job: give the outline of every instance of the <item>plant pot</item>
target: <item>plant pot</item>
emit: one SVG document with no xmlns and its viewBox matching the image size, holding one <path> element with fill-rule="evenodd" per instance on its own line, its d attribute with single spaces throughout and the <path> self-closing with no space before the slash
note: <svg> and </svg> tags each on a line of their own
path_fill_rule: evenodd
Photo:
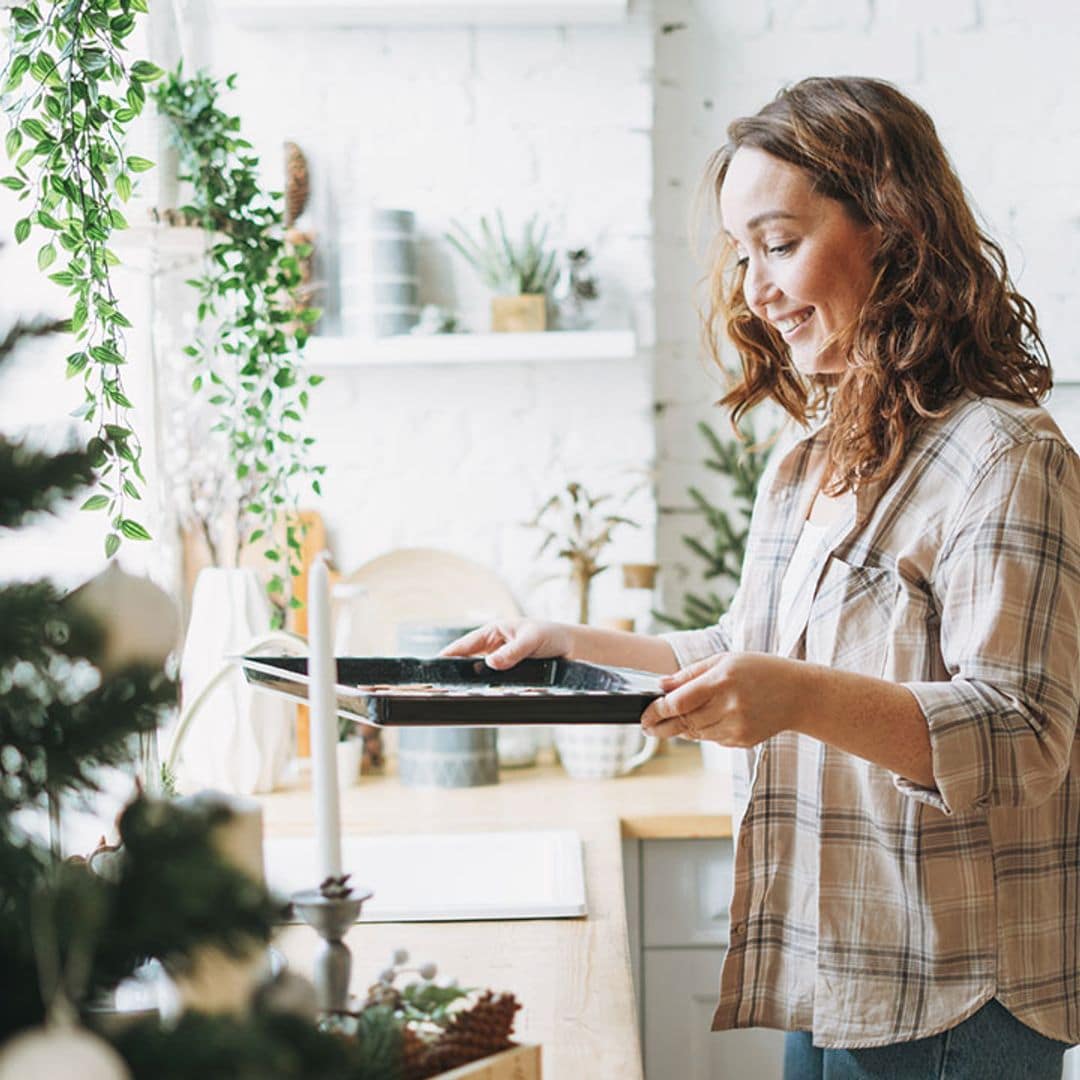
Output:
<svg viewBox="0 0 1080 1080">
<path fill-rule="evenodd" d="M 355 785 L 359 781 L 364 748 L 364 741 L 360 736 L 336 743 L 336 759 L 339 789 L 343 790 Z"/>
<path fill-rule="evenodd" d="M 546 330 L 547 320 L 547 303 L 546 296 L 541 294 L 533 295 L 501 296 L 492 298 L 491 311 L 492 330 L 496 332 L 542 332 Z"/>
<path fill-rule="evenodd" d="M 623 586 L 628 589 L 654 589 L 658 567 L 657 564 L 632 563 L 622 564 Z"/>
</svg>

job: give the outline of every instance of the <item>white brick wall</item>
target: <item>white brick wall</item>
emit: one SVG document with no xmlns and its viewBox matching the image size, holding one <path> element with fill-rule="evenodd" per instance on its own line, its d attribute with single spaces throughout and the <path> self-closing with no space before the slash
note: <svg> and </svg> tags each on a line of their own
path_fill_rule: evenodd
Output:
<svg viewBox="0 0 1080 1080">
<path fill-rule="evenodd" d="M 562 240 L 594 246 L 605 293 L 600 319 L 607 325 L 634 324 L 643 343 L 638 362 L 339 371 L 313 400 L 312 419 L 329 472 L 323 509 L 343 565 L 352 566 L 395 546 L 431 542 L 470 554 L 498 568 L 523 598 L 546 604 L 532 559 L 536 537 L 519 525 L 561 480 L 576 476 L 599 489 L 622 489 L 655 462 L 659 512 L 640 494 L 636 505 L 645 530 L 625 533 L 616 559 L 660 558 L 669 608 L 689 584 L 680 535 L 694 526 L 685 492 L 689 482 L 713 482 L 703 470 L 696 421 L 709 416 L 722 387 L 700 347 L 693 294 L 704 272 L 687 245 L 689 204 L 705 159 L 733 116 L 755 110 L 784 83 L 812 73 L 862 73 L 894 79 L 929 109 L 990 229 L 1003 240 L 1018 284 L 1036 302 L 1059 375 L 1080 379 L 1080 345 L 1071 310 L 1080 285 L 1080 188 L 1072 178 L 1080 166 L 1079 16 L 1055 0 L 1022 5 L 1012 0 L 799 0 L 631 0 L 629 20 L 619 27 L 256 31 L 212 22 L 197 0 L 187 0 L 189 67 L 206 62 L 220 75 L 237 70 L 240 90 L 227 101 L 262 154 L 269 182 L 280 181 L 280 142 L 293 137 L 307 150 L 313 167 L 313 219 L 325 245 L 333 240 L 331 209 L 374 200 L 417 210 L 424 299 L 458 307 L 474 327 L 485 325 L 488 293 L 441 241 L 447 221 L 503 207 L 513 222 L 535 211 L 551 219 Z M 1052 406 L 1071 437 L 1080 439 L 1079 385 L 1058 389 Z M 614 574 L 598 580 L 600 612 L 613 613 L 621 602 Z"/>
<path fill-rule="evenodd" d="M 652 186 L 652 24 L 646 8 L 618 27 L 251 31 L 220 23 L 208 37 L 216 73 L 239 72 L 238 90 L 226 107 L 239 113 L 271 176 L 280 175 L 280 143 L 293 137 L 310 157 L 314 186 L 311 220 L 327 244 L 334 242 L 332 208 L 368 201 L 416 210 L 423 300 L 458 308 L 470 328 L 487 329 L 489 293 L 441 238 L 452 217 L 468 222 L 502 207 L 512 226 L 535 212 L 550 220 L 557 243 L 590 246 L 604 294 L 597 317 L 602 326 L 634 326 L 644 342 L 637 361 L 335 369 L 312 398 L 312 430 L 319 436 L 318 456 L 329 464 L 321 507 L 340 563 L 347 569 L 397 546 L 432 545 L 466 554 L 499 570 L 522 600 L 534 611 L 558 612 L 562 592 L 540 581 L 557 563 L 534 564 L 540 536 L 521 526 L 568 479 L 582 479 L 592 491 L 624 492 L 647 476 L 653 457 L 651 337 L 653 333 Z M 624 531 L 612 553 L 617 560 L 649 560 L 654 556 L 655 512 L 651 496 L 638 495 L 633 505 L 644 528 Z M 596 613 L 617 614 L 622 600 L 615 573 L 596 580 Z"/>
<path fill-rule="evenodd" d="M 707 478 L 697 465 L 701 456 L 690 387 L 706 400 L 712 391 L 703 385 L 696 319 L 685 293 L 689 252 L 685 222 L 689 199 L 708 153 L 721 142 L 729 119 L 758 109 L 784 84 L 812 74 L 862 74 L 892 79 L 928 109 L 990 231 L 1003 242 L 1017 286 L 1035 302 L 1059 379 L 1080 380 L 1080 339 L 1073 312 L 1080 289 L 1080 187 L 1075 180 L 1080 164 L 1080 18 L 1071 7 L 1046 0 L 1037 6 L 1002 0 L 769 0 L 757 4 L 657 0 L 655 145 L 657 302 L 657 394 L 663 408 L 657 432 L 658 470 L 661 477 L 658 552 L 669 583 L 676 583 L 685 552 L 679 537 L 695 525 L 685 511 L 685 477 Z M 1074 442 L 1080 434 L 1080 385 L 1057 389 L 1051 407 Z M 672 606 L 684 587 L 681 582 L 670 589 Z"/>
</svg>

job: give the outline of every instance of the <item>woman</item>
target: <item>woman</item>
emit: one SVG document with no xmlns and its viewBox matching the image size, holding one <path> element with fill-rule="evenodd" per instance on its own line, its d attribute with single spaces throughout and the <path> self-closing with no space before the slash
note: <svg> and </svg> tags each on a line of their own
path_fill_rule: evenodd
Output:
<svg viewBox="0 0 1080 1080">
<path fill-rule="evenodd" d="M 499 669 L 530 655 L 558 655 L 664 672 L 661 696 L 641 718 L 645 731 L 745 747 L 744 809 L 737 837 L 731 932 L 713 1028 L 764 1026 L 786 1029 L 786 1077 L 1059 1077 L 1065 1046 L 1080 1041 L 1080 757 L 1074 739 L 1080 696 L 1080 474 L 1076 455 L 1038 403 L 1052 381 L 1032 307 L 1011 286 L 1001 251 L 979 228 L 928 115 L 893 86 L 866 78 L 801 81 L 753 116 L 734 121 L 706 176 L 722 222 L 709 327 L 724 326 L 741 359 L 742 379 L 722 400 L 736 415 L 769 398 L 787 411 L 798 429 L 773 455 L 757 496 L 741 586 L 730 610 L 714 628 L 653 638 L 527 620 L 486 626 L 452 646 L 455 655 L 483 653 Z"/>
</svg>

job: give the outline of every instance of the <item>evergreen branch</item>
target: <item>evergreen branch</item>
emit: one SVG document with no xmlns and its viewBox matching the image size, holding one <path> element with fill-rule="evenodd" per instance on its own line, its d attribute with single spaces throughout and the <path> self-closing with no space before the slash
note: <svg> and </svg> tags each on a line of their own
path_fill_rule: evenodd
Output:
<svg viewBox="0 0 1080 1080">
<path fill-rule="evenodd" d="M 184 970 L 195 947 L 211 943 L 237 955 L 254 944 L 267 943 L 283 909 L 261 884 L 217 854 L 212 839 L 213 830 L 228 820 L 229 810 L 219 805 L 185 805 L 141 798 L 130 804 L 123 814 L 119 824 L 123 856 L 95 958 L 95 981 L 98 989 L 113 985 L 148 955 L 160 959 L 174 970 Z"/>
<path fill-rule="evenodd" d="M 56 455 L 30 449 L 20 443 L 12 443 L 0 435 L 0 528 L 15 528 L 31 515 L 55 510 L 58 504 L 93 482 L 94 476 L 91 455 L 83 451 L 70 451 Z"/>
</svg>

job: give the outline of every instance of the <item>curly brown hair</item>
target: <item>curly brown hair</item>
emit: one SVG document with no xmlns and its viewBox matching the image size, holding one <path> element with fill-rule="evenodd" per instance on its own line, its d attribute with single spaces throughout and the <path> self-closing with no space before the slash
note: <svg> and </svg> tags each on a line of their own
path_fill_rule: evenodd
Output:
<svg viewBox="0 0 1080 1080">
<path fill-rule="evenodd" d="M 712 259 L 704 327 L 708 347 L 721 368 L 717 331 L 724 329 L 740 356 L 741 375 L 718 403 L 731 408 L 733 424 L 761 400 L 771 399 L 802 424 L 828 402 L 830 481 L 831 495 L 894 476 L 921 420 L 943 414 L 962 392 L 1035 404 L 1052 386 L 1050 365 L 1032 304 L 1012 286 L 1002 249 L 981 229 L 928 114 L 891 84 L 866 77 L 807 78 L 784 90 L 755 115 L 734 120 L 727 129 L 728 141 L 708 161 L 702 188 L 716 210 L 728 166 L 739 147 L 754 147 L 806 171 L 817 193 L 839 201 L 859 224 L 878 225 L 881 241 L 872 261 L 873 283 L 854 324 L 836 336 L 838 346 L 849 359 L 843 375 L 804 377 L 793 367 L 787 345 L 775 329 L 751 313 L 743 296 L 744 268 L 738 265 L 731 240 L 718 229 Z"/>
</svg>

